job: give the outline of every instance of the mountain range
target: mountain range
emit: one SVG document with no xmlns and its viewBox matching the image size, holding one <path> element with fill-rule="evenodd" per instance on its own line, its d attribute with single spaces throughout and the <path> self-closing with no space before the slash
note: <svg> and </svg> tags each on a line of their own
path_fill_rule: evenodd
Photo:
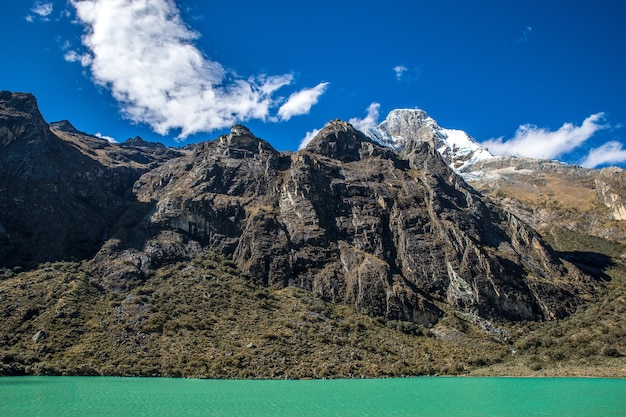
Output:
<svg viewBox="0 0 626 417">
<path fill-rule="evenodd" d="M 469 184 L 482 193 L 504 205 L 506 209 L 539 230 L 557 225 L 621 242 L 626 242 L 626 231 L 621 220 L 626 220 L 626 172 L 620 168 L 588 169 L 555 161 L 518 157 L 502 157 L 493 155 L 464 131 L 442 128 L 421 109 L 398 109 L 390 112 L 386 119 L 376 127 L 365 129 L 364 133 L 377 142 L 396 150 L 402 150 L 410 140 L 427 142 L 438 151 L 446 163 Z"/>
<path fill-rule="evenodd" d="M 442 356 L 426 368 L 417 354 L 394 372 L 380 349 L 360 339 L 347 354 L 336 333 L 345 321 L 360 322 L 340 338 L 362 333 L 376 338 L 393 327 L 403 346 L 445 345 L 443 353 L 473 340 L 476 347 L 486 342 L 493 353 L 525 338 L 510 336 L 516 325 L 570 321 L 619 285 L 608 269 L 621 270 L 626 212 L 622 169 L 588 170 L 551 161 L 494 157 L 464 132 L 442 128 L 422 110 L 393 110 L 381 125 L 361 132 L 342 120 L 331 120 L 302 151 L 281 153 L 241 124 L 215 139 L 174 149 L 136 137 L 117 144 L 78 130 L 69 121 L 46 123 L 32 94 L 0 92 L 0 269 L 4 324 L 1 329 L 3 373 L 140 374 L 223 377 L 354 376 L 357 362 L 368 376 L 461 372 L 507 361 L 479 358 L 458 367 Z M 621 335 L 601 348 L 608 363 L 625 352 Z M 342 363 L 318 369 L 321 353 L 330 349 L 347 356 Z M 202 368 L 172 363 L 175 348 L 193 351 L 190 361 Z M 604 252 L 569 244 L 582 235 L 602 244 Z M 298 335 L 298 322 L 326 335 L 320 340 Z M 314 344 L 316 360 L 309 365 L 302 352 Z M 282 368 L 266 360 L 283 351 Z M 236 305 L 245 317 L 222 316 Z M 244 332 L 250 343 L 231 335 Z"/>
</svg>

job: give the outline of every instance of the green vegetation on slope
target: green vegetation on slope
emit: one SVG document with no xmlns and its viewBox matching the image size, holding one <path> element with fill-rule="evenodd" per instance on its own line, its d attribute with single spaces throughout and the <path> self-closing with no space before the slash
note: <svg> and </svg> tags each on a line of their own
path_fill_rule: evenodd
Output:
<svg viewBox="0 0 626 417">
<path fill-rule="evenodd" d="M 540 375 L 603 376 L 626 377 L 626 362 L 624 358 L 626 351 L 626 274 L 626 268 L 622 262 L 626 253 L 626 245 L 561 228 L 554 228 L 546 231 L 545 235 L 555 249 L 561 251 L 561 255 L 597 278 L 606 281 L 606 290 L 595 299 L 582 306 L 572 315 L 562 320 L 513 326 L 510 330 L 513 343 L 512 348 L 515 353 L 509 361 L 475 371 L 479 374 L 518 375 Z"/>
<path fill-rule="evenodd" d="M 276 290 L 264 287 L 241 275 L 225 260 L 216 255 L 209 255 L 160 270 L 152 277 L 126 294 L 105 293 L 83 272 L 80 264 L 60 263 L 46 265 L 38 270 L 5 277 L 0 283 L 0 295 L 3 303 L 0 333 L 2 373 L 6 375 L 25 373 L 42 374 L 146 375 L 224 378 L 307 378 L 454 374 L 502 359 L 507 350 L 497 342 L 486 337 L 471 342 L 463 336 L 458 343 L 438 339 L 428 330 L 414 324 L 398 322 L 383 323 L 347 306 L 326 303 L 309 292 L 294 288 Z M 463 324 L 452 316 L 442 321 L 442 326 L 458 327 Z"/>
<path fill-rule="evenodd" d="M 189 262 L 165 267 L 127 292 L 104 292 L 96 278 L 88 275 L 86 266 L 78 263 L 45 264 L 35 271 L 17 273 L 6 269 L 0 281 L 0 374 L 125 375 L 225 378 L 300 378 L 367 377 L 443 374 L 586 375 L 625 376 L 622 354 L 626 353 L 624 314 L 626 307 L 626 273 L 623 265 L 615 261 L 624 251 L 623 246 L 598 239 L 588 252 L 601 249 L 614 260 L 606 266 L 599 265 L 608 280 L 606 294 L 582 307 L 571 317 L 559 321 L 510 325 L 490 322 L 450 309 L 437 325 L 429 329 L 411 323 L 382 321 L 370 317 L 349 306 L 326 303 L 309 292 L 297 288 L 276 289 L 268 288 L 239 273 L 229 261 L 216 254 L 205 254 Z M 562 232 L 553 243 L 564 252 L 573 251 L 559 243 Z M 571 236 L 565 236 L 564 242 L 573 242 Z"/>
</svg>

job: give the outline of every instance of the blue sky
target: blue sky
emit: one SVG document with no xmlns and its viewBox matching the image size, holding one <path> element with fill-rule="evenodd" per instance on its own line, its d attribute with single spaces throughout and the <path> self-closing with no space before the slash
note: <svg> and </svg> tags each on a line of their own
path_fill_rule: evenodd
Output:
<svg viewBox="0 0 626 417">
<path fill-rule="evenodd" d="M 296 150 L 305 136 L 334 118 L 381 120 L 394 108 L 422 108 L 443 127 L 464 130 L 495 153 L 544 157 L 587 166 L 626 165 L 626 3 L 619 1 L 397 1 L 265 1 L 205 2 L 185 0 L 28 0 L 2 3 L 0 17 L 1 54 L 0 89 L 35 93 L 44 117 L 50 122 L 67 118 L 80 130 L 121 140 L 138 135 L 173 146 L 215 138 L 239 121 L 280 150 Z"/>
</svg>

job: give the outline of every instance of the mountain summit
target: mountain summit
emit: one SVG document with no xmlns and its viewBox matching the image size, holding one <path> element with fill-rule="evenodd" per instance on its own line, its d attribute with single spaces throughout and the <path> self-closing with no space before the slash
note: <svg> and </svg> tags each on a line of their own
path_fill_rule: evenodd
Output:
<svg viewBox="0 0 626 417">
<path fill-rule="evenodd" d="M 506 209 L 537 229 L 544 230 L 558 226 L 603 238 L 626 242 L 626 224 L 615 221 L 626 219 L 626 196 L 623 185 L 626 177 L 626 171 L 620 168 L 588 169 L 555 161 L 521 157 L 502 157 L 493 155 L 463 131 L 442 128 L 421 109 L 398 109 L 390 112 L 386 119 L 376 127 L 364 129 L 364 133 L 377 142 L 402 153 L 410 143 L 427 142 L 439 152 L 445 162 L 471 186 L 504 205 Z"/>
<path fill-rule="evenodd" d="M 413 141 L 427 142 L 441 154 L 445 162 L 455 171 L 461 173 L 469 170 L 477 162 L 490 159 L 494 157 L 488 150 L 481 146 L 465 132 L 460 130 L 441 128 L 425 111 L 418 109 L 397 109 L 391 111 L 384 121 L 377 126 L 365 129 L 364 133 L 379 143 L 395 150 L 400 151 L 406 147 L 408 142 Z"/>
</svg>

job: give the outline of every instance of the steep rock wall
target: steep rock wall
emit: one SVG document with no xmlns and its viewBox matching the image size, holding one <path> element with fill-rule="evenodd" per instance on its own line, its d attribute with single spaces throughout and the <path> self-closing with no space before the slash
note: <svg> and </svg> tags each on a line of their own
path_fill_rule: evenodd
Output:
<svg viewBox="0 0 626 417">
<path fill-rule="evenodd" d="M 435 150 L 426 143 L 412 143 L 399 154 L 376 144 L 345 122 L 333 121 L 327 125 L 307 147 L 298 153 L 281 154 L 240 126 L 217 140 L 198 147 L 191 158 L 172 162 L 146 174 L 136 184 L 135 191 L 141 201 L 154 202 L 154 210 L 146 220 L 149 227 L 174 229 L 231 256 L 238 266 L 256 279 L 277 287 L 292 285 L 312 290 L 328 300 L 350 303 L 375 316 L 426 323 L 435 321 L 440 313 L 437 303 L 447 303 L 483 316 L 522 320 L 562 317 L 578 303 L 577 291 L 590 291 L 592 286 L 575 267 L 557 258 L 540 236 L 516 218 L 485 199 L 451 171 Z"/>
</svg>

